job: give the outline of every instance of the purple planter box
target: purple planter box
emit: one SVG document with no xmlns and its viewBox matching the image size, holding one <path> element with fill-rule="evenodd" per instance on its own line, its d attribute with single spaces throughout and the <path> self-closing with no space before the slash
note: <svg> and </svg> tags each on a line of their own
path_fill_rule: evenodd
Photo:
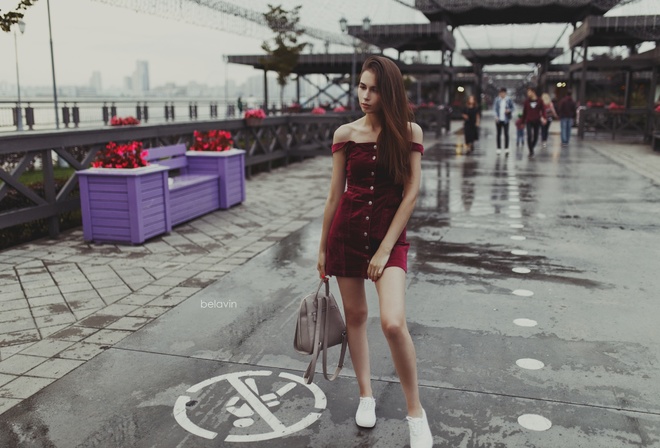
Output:
<svg viewBox="0 0 660 448">
<path fill-rule="evenodd" d="M 246 197 L 245 180 L 245 150 L 235 149 L 217 152 L 207 151 L 187 151 L 186 154 L 189 173 L 200 174 L 212 174 L 219 175 L 220 179 L 220 209 L 227 209 L 244 201 Z"/>
<path fill-rule="evenodd" d="M 172 227 L 169 208 L 168 167 L 155 165 L 131 169 L 93 168 L 77 172 L 79 178 L 84 240 L 88 241 L 139 244 L 152 237 L 164 233 L 170 232 Z"/>
</svg>

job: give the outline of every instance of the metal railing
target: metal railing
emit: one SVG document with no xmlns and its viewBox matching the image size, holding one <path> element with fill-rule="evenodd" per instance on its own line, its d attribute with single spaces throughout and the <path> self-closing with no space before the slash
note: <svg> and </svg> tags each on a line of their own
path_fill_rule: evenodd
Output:
<svg viewBox="0 0 660 448">
<path fill-rule="evenodd" d="M 587 134 L 592 138 L 605 137 L 610 137 L 614 140 L 618 137 L 623 137 L 645 141 L 650 141 L 654 131 L 660 130 L 660 114 L 646 109 L 618 109 L 612 110 L 604 108 L 583 108 L 578 111 L 578 138 L 584 138 Z"/>
<path fill-rule="evenodd" d="M 162 123 L 233 118 L 243 118 L 234 100 L 213 100 L 195 98 L 185 99 L 150 98 L 146 99 L 90 99 L 64 98 L 59 101 L 58 115 L 61 128 L 98 127 L 108 125 L 113 116 L 125 117 L 132 116 L 144 123 L 158 124 Z M 25 130 L 43 130 L 55 128 L 55 110 L 52 100 L 23 100 L 19 111 L 17 101 L 0 101 L 0 132 L 16 131 L 18 127 L 17 114 L 21 113 Z M 277 114 L 280 110 L 271 107 L 270 114 Z M 262 105 L 263 100 L 253 100 Z"/>
<path fill-rule="evenodd" d="M 246 168 L 248 177 L 254 168 L 270 169 L 274 162 L 288 163 L 290 159 L 310 157 L 329 150 L 334 132 L 337 127 L 356 118 L 355 114 L 344 113 L 338 114 L 330 113 L 323 115 L 300 114 L 265 118 L 258 126 L 248 126 L 243 119 L 204 121 L 189 123 L 172 123 L 165 125 L 147 125 L 52 131 L 37 131 L 0 135 L 0 229 L 41 219 L 48 220 L 49 233 L 53 238 L 59 234 L 59 215 L 80 208 L 80 199 L 76 192 L 77 176 L 72 172 L 61 186 L 55 182 L 55 158 L 60 164 L 64 162 L 77 171 L 88 168 L 98 152 L 110 142 L 142 141 L 146 148 L 181 143 L 191 144 L 194 130 L 205 131 L 219 129 L 231 131 L 235 146 L 246 150 Z M 36 165 L 40 168 L 43 192 L 21 181 L 21 176 Z M 8 209 L 3 203 L 10 190 L 32 204 L 26 207 Z"/>
</svg>

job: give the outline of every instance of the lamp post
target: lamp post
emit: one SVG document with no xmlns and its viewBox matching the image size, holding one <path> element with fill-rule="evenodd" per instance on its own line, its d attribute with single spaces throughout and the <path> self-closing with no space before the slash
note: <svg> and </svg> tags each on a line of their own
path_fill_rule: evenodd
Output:
<svg viewBox="0 0 660 448">
<path fill-rule="evenodd" d="M 349 104 L 349 108 L 352 112 L 355 108 L 354 101 L 355 92 L 353 92 L 356 75 L 356 59 L 357 53 L 358 39 L 354 37 L 353 40 L 353 47 L 354 49 L 352 59 L 351 72 L 350 85 Z M 345 17 L 342 17 L 339 22 L 342 33 L 348 33 L 348 29 L 347 20 Z M 362 27 L 363 31 L 368 32 L 370 28 L 371 24 L 371 20 L 366 16 L 363 20 Z"/>
<path fill-rule="evenodd" d="M 16 60 L 16 68 L 17 90 L 17 105 L 16 109 L 17 119 L 17 130 L 22 132 L 23 128 L 22 112 L 21 99 L 21 92 L 20 85 L 19 66 L 18 58 L 17 41 L 17 36 L 16 29 L 14 29 L 15 50 Z M 25 30 L 25 22 L 19 20 L 17 24 L 22 35 Z"/>
<path fill-rule="evenodd" d="M 51 64 L 53 84 L 53 93 L 54 101 L 55 117 L 56 129 L 59 129 L 59 118 L 58 105 L 57 90 L 55 74 L 55 68 L 53 47 L 52 32 L 51 18 L 50 11 L 50 4 L 49 0 L 47 0 L 47 10 L 48 14 L 49 34 L 50 46 L 51 60 Z"/>
</svg>

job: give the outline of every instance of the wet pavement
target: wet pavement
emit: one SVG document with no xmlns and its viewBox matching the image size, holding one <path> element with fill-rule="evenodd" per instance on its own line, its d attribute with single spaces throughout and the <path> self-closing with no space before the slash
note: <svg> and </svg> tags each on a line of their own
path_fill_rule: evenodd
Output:
<svg viewBox="0 0 660 448">
<path fill-rule="evenodd" d="M 561 150 L 554 134 L 549 148 L 530 160 L 524 151 L 496 156 L 492 134 L 484 135 L 476 153 L 464 156 L 452 135 L 426 150 L 420 198 L 408 228 L 410 247 L 406 313 L 417 352 L 422 397 L 437 447 L 660 447 L 660 369 L 658 277 L 660 270 L 660 185 L 591 148 L 598 142 L 574 142 L 570 148 Z M 374 285 L 367 286 L 372 372 L 378 419 L 375 429 L 359 430 L 353 421 L 358 391 L 349 360 L 338 381 L 330 383 L 319 376 L 311 389 L 299 382 L 307 360 L 291 348 L 298 300 L 315 286 L 315 265 L 323 204 L 317 203 L 315 218 L 182 301 L 92 357 L 58 379 L 3 413 L 0 425 L 0 447 L 216 447 L 220 446 L 291 447 L 407 447 L 405 404 L 379 323 Z M 310 197 L 327 190 L 328 170 L 309 180 Z M 59 342 L 69 339 L 55 333 L 47 337 Z"/>
</svg>

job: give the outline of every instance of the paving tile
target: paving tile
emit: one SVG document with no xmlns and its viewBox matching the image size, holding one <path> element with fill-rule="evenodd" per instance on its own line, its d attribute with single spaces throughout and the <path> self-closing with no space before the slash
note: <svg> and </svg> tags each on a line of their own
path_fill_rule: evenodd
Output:
<svg viewBox="0 0 660 448">
<path fill-rule="evenodd" d="M 50 287 L 40 288 L 32 290 L 25 291 L 25 295 L 29 298 L 33 298 L 47 296 L 56 295 L 60 293 L 59 289 L 55 285 Z"/>
<path fill-rule="evenodd" d="M 96 328 L 77 326 L 70 326 L 60 330 L 48 336 L 49 339 L 74 342 L 78 342 L 95 333 L 99 330 Z"/>
<path fill-rule="evenodd" d="M 38 280 L 27 282 L 24 281 L 24 277 L 21 277 L 22 288 L 26 291 L 36 290 L 37 289 L 57 286 L 55 282 L 50 278 L 43 280 Z"/>
<path fill-rule="evenodd" d="M 163 307 L 173 307 L 184 301 L 188 299 L 188 297 L 182 296 L 164 296 L 156 299 L 149 304 L 150 306 Z"/>
<path fill-rule="evenodd" d="M 47 305 L 52 304 L 64 303 L 64 298 L 59 292 L 56 294 L 43 296 L 27 299 L 31 307 L 35 307 Z"/>
<path fill-rule="evenodd" d="M 4 334 L 0 334 L 0 347 L 4 347 L 12 345 L 22 344 L 24 343 L 35 342 L 41 339 L 38 330 L 35 328 L 33 329 L 13 332 Z"/>
<path fill-rule="evenodd" d="M 114 286 L 121 285 L 121 280 L 119 279 L 109 279 L 103 278 L 105 279 L 97 280 L 90 280 L 91 283 L 95 289 L 99 289 L 112 287 Z"/>
<path fill-rule="evenodd" d="M 30 317 L 31 318 L 18 320 L 11 322 L 6 322 L 0 325 L 0 334 L 14 333 L 16 332 L 34 329 L 36 328 L 34 320 Z"/>
<path fill-rule="evenodd" d="M 24 350 L 19 354 L 23 355 L 27 355 L 45 357 L 52 357 L 63 350 L 71 346 L 73 342 L 51 339 L 44 339 Z"/>
<path fill-rule="evenodd" d="M 29 305 L 27 299 L 18 299 L 16 300 L 12 300 L 4 302 L 0 301 L 0 312 L 8 311 L 12 311 L 27 308 L 29 308 Z"/>
<path fill-rule="evenodd" d="M 55 379 L 60 378 L 84 363 L 83 361 L 77 360 L 54 358 L 52 358 L 25 373 L 26 376 L 30 376 L 44 378 L 53 378 Z"/>
<path fill-rule="evenodd" d="M 5 398 L 24 399 L 28 398 L 56 380 L 52 378 L 45 378 L 27 377 L 23 376 L 14 380 L 0 388 L 0 397 Z"/>
<path fill-rule="evenodd" d="M 40 333 L 42 338 L 46 338 L 52 334 L 57 332 L 65 328 L 70 327 L 70 324 L 63 324 L 61 325 L 57 325 L 45 327 L 41 327 L 39 330 Z"/>
<path fill-rule="evenodd" d="M 22 401 L 21 399 L 4 398 L 0 398 L 0 414 L 1 414 L 7 411 Z"/>
<path fill-rule="evenodd" d="M 46 316 L 40 317 L 36 317 L 35 320 L 36 323 L 39 328 L 44 327 L 59 325 L 76 322 L 76 318 L 73 314 L 69 312 L 70 313 L 64 313 Z"/>
<path fill-rule="evenodd" d="M 96 307 L 94 308 L 84 309 L 74 310 L 73 313 L 76 319 L 76 321 L 80 321 L 104 308 L 102 307 Z"/>
<path fill-rule="evenodd" d="M 83 342 L 77 342 L 67 349 L 57 355 L 58 358 L 78 360 L 83 360 L 85 361 L 93 358 L 107 349 L 107 345 L 95 344 Z"/>
<path fill-rule="evenodd" d="M 0 311 L 0 322 L 4 328 L 4 323 L 11 322 L 18 320 L 27 319 L 31 319 L 32 315 L 30 309 L 25 308 L 16 310 L 8 311 Z"/>
<path fill-rule="evenodd" d="M 128 316 L 142 317 L 151 318 L 155 318 L 160 316 L 171 309 L 170 307 L 153 306 L 149 305 L 151 306 L 146 306 L 138 309 L 129 314 Z"/>
<path fill-rule="evenodd" d="M 16 375 L 21 375 L 47 360 L 47 358 L 34 356 L 29 356 L 21 354 L 16 354 L 0 362 L 0 373 Z"/>
<path fill-rule="evenodd" d="M 120 341 L 131 334 L 134 334 L 131 331 L 115 330 L 102 329 L 88 338 L 84 339 L 84 342 L 96 344 L 109 345 L 113 345 Z"/>
<path fill-rule="evenodd" d="M 140 317 L 133 317 L 127 316 L 122 318 L 111 324 L 107 327 L 108 329 L 119 330 L 126 330 L 133 331 L 137 330 L 142 327 L 146 324 L 151 321 L 151 319 Z"/>
<path fill-rule="evenodd" d="M 126 295 L 132 292 L 128 286 L 122 285 L 117 286 L 97 289 L 98 294 L 104 299 L 107 297 L 122 294 Z"/>
<path fill-rule="evenodd" d="M 0 302 L 4 302 L 14 300 L 20 299 L 24 299 L 25 295 L 22 289 L 18 288 L 17 290 L 12 291 L 0 292 Z"/>
<path fill-rule="evenodd" d="M 123 316 L 114 316 L 102 314 L 99 309 L 99 311 L 79 321 L 76 325 L 82 327 L 95 328 L 97 329 L 104 328 L 109 325 L 120 319 Z"/>
<path fill-rule="evenodd" d="M 189 297 L 200 291 L 203 288 L 187 287 L 175 287 L 170 290 L 165 294 L 168 296 L 174 296 Z"/>
<path fill-rule="evenodd" d="M 69 293 L 85 291 L 94 290 L 93 285 L 86 281 L 83 282 L 59 285 L 59 288 L 62 293 Z"/>
<path fill-rule="evenodd" d="M 142 288 L 135 292 L 137 292 L 138 293 L 157 296 L 161 296 L 162 295 L 170 289 L 172 288 L 168 286 L 157 286 L 151 285 Z"/>
<path fill-rule="evenodd" d="M 67 304 L 63 302 L 62 303 L 54 304 L 31 308 L 32 316 L 36 318 L 41 317 L 58 314 L 67 313 L 71 312 Z"/>
<path fill-rule="evenodd" d="M 181 282 L 185 281 L 185 278 L 167 276 L 162 278 L 161 278 L 152 282 L 151 285 L 158 286 L 166 286 L 171 287 L 179 285 Z"/>
<path fill-rule="evenodd" d="M 158 297 L 153 295 L 138 294 L 132 294 L 118 301 L 117 304 L 134 305 L 138 306 L 142 306 L 149 303 Z"/>
<path fill-rule="evenodd" d="M 66 301 L 73 311 L 96 308 L 101 308 L 106 306 L 106 304 L 101 298 L 97 296 L 95 297 L 91 296 L 90 298 L 81 299 L 70 299 L 67 297 Z"/>
<path fill-rule="evenodd" d="M 116 303 L 108 306 L 99 311 L 97 314 L 101 315 L 114 316 L 124 316 L 138 308 L 138 306 L 134 305 L 120 304 Z"/>
<path fill-rule="evenodd" d="M 17 378 L 18 377 L 14 375 L 4 374 L 0 373 L 0 386 L 2 386 L 7 383 Z"/>
</svg>

